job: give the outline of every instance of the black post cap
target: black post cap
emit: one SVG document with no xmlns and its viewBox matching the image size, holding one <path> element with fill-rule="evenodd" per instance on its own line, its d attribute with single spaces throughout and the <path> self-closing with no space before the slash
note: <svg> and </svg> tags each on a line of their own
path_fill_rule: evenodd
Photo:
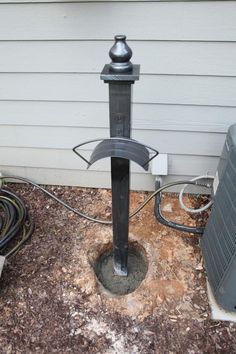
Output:
<svg viewBox="0 0 236 354">
<path fill-rule="evenodd" d="M 114 72 L 120 73 L 124 73 L 132 70 L 133 65 L 130 61 L 130 60 L 132 56 L 132 51 L 126 42 L 126 36 L 124 35 L 116 35 L 115 38 L 115 42 L 109 52 L 109 55 L 112 60 L 110 64 L 110 70 Z"/>
</svg>

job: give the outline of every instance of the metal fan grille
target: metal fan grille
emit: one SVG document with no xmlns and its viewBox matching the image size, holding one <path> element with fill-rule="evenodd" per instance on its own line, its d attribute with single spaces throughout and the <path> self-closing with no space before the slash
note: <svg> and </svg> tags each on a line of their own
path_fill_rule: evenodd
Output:
<svg viewBox="0 0 236 354">
<path fill-rule="evenodd" d="M 223 283 L 226 276 L 229 271 L 236 271 L 236 269 L 232 269 L 231 265 L 236 255 L 236 149 L 232 149 L 230 152 L 226 167 L 217 191 L 216 194 L 213 209 L 206 228 L 201 244 L 206 268 L 209 281 L 215 293 Z"/>
</svg>

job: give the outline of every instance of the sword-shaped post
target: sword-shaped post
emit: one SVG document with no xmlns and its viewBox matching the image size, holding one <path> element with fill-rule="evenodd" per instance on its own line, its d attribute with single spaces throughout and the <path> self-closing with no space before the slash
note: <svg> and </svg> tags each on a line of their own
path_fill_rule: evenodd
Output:
<svg viewBox="0 0 236 354">
<path fill-rule="evenodd" d="M 104 82 L 109 84 L 109 98 L 110 120 L 110 137 L 121 137 L 130 138 L 131 122 L 131 86 L 135 81 L 139 79 L 139 65 L 133 65 L 130 61 L 132 56 L 132 52 L 126 42 L 126 37 L 122 35 L 115 36 L 115 43 L 109 53 L 112 63 L 105 65 L 100 77 Z M 129 211 L 129 188 L 130 164 L 129 160 L 115 157 L 111 157 L 112 202 L 113 239 L 113 258 L 114 274 L 122 276 L 127 276 L 128 272 L 127 268 L 128 250 Z"/>
</svg>

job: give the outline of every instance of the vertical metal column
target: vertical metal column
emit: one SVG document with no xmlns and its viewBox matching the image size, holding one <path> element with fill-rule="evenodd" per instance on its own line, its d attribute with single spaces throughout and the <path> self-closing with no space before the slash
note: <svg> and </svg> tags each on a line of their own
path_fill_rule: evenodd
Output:
<svg viewBox="0 0 236 354">
<path fill-rule="evenodd" d="M 131 86 L 135 81 L 139 79 L 139 65 L 133 65 L 130 61 L 132 55 L 132 51 L 127 45 L 125 36 L 115 36 L 115 43 L 109 52 L 112 62 L 106 65 L 101 74 L 101 78 L 104 82 L 109 84 L 109 98 L 110 120 L 110 137 L 130 137 L 131 121 Z M 129 180 L 130 172 L 129 170 L 130 164 L 129 160 L 120 158 L 112 157 L 111 162 L 112 196 L 113 242 L 113 250 L 114 258 L 113 262 L 115 275 L 127 276 L 128 272 L 127 268 L 128 250 L 129 209 Z"/>
</svg>

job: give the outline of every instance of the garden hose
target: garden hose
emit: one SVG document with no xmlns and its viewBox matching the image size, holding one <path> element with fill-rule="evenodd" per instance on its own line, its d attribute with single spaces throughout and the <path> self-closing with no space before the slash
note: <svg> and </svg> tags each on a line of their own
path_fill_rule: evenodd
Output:
<svg viewBox="0 0 236 354">
<path fill-rule="evenodd" d="M 154 213 L 156 217 L 157 220 L 162 224 L 171 228 L 175 229 L 179 231 L 197 234 L 201 235 L 202 234 L 203 234 L 205 228 L 203 227 L 194 227 L 178 223 L 175 222 L 171 220 L 166 219 L 163 215 L 161 209 L 161 202 L 162 198 L 161 193 L 158 193 L 155 197 Z M 157 181 L 156 184 L 156 188 L 159 188 L 160 184 L 160 181 Z"/>
<path fill-rule="evenodd" d="M 24 204 L 20 198 L 13 193 L 5 189 L 1 189 L 0 198 L 0 254 L 6 258 L 10 257 L 17 252 L 22 245 L 29 239 L 32 234 L 34 230 L 34 224 L 28 213 Z"/>
<path fill-rule="evenodd" d="M 2 188 L 0 190 L 0 254 L 8 258 L 19 250 L 22 244 L 27 241 L 32 234 L 34 229 L 34 224 L 28 214 L 25 206 L 21 199 L 11 192 L 10 192 Z M 113 224 L 111 220 L 102 220 L 85 214 L 69 205 L 36 183 L 26 178 L 15 176 L 0 176 L 0 180 L 4 182 L 7 180 L 14 180 L 23 182 L 31 185 L 37 188 L 72 212 L 79 216 L 87 219 L 87 220 L 102 224 L 109 225 Z M 164 190 L 171 187 L 179 185 L 188 185 L 186 184 L 196 185 L 209 188 L 210 184 L 204 184 L 197 181 L 188 181 L 180 181 L 169 183 L 160 187 L 147 197 L 145 201 L 129 215 L 129 219 L 133 217 L 139 212 L 148 204 L 150 200 Z"/>
<path fill-rule="evenodd" d="M 38 184 L 29 179 L 23 177 L 15 176 L 0 176 L 0 180 L 17 180 L 31 185 L 35 187 L 43 192 L 50 197 L 58 202 L 66 208 L 79 216 L 94 222 L 102 224 L 111 225 L 112 221 L 108 220 L 104 220 L 95 218 L 83 213 L 80 211 L 72 207 L 54 195 Z M 182 180 L 183 181 L 172 182 L 167 184 L 160 187 L 147 197 L 143 203 L 133 211 L 130 213 L 129 218 L 133 217 L 138 213 L 148 204 L 151 199 L 164 190 L 174 186 L 180 185 L 184 185 L 188 184 L 200 186 L 209 188 L 212 185 L 200 183 L 198 181 L 194 181 Z"/>
<path fill-rule="evenodd" d="M 200 213 L 208 209 L 212 206 L 213 202 L 212 198 L 205 206 L 204 206 L 200 208 L 196 209 L 190 208 L 185 205 L 183 199 L 183 195 L 187 186 L 186 184 L 181 190 L 179 194 L 179 201 L 181 208 L 185 210 L 186 212 L 191 213 Z M 191 180 L 191 181 L 195 181 L 199 180 L 208 179 L 214 180 L 215 177 L 213 176 L 207 175 L 204 175 L 196 177 L 192 179 Z"/>
</svg>

